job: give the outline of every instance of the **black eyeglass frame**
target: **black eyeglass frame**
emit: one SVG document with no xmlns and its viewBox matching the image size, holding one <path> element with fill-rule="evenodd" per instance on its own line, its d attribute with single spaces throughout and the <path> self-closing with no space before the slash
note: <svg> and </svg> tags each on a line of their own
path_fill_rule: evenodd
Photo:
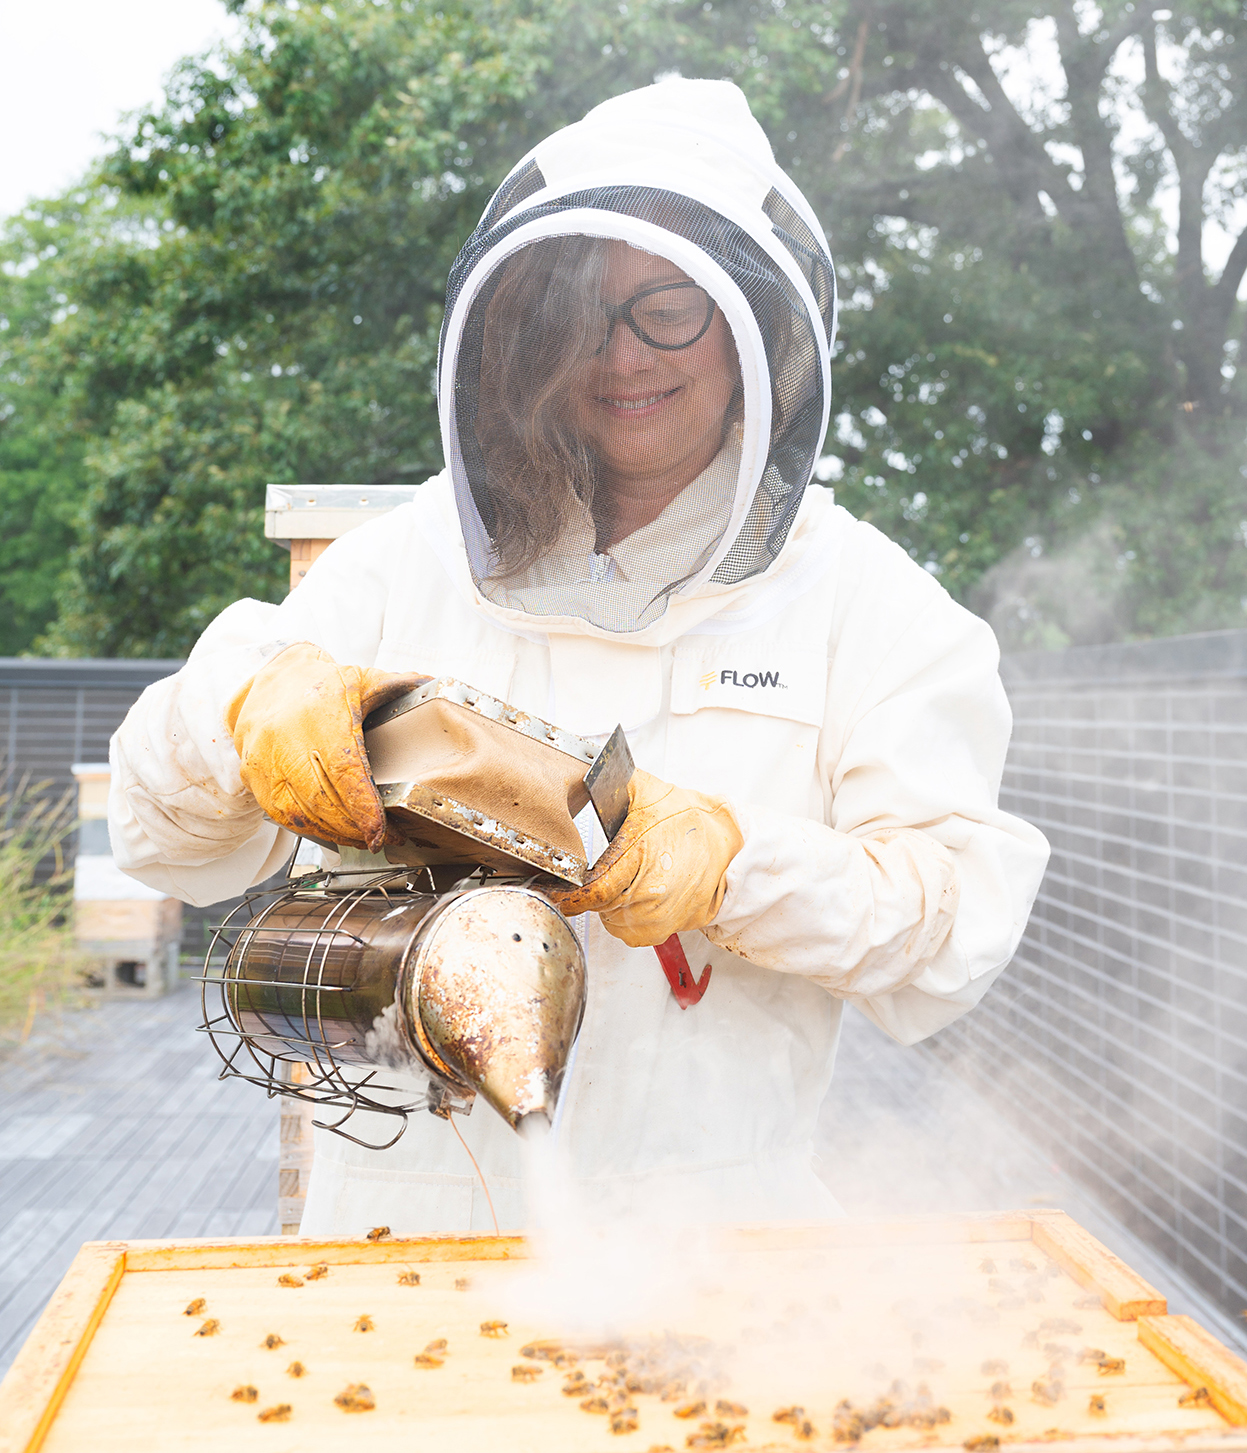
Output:
<svg viewBox="0 0 1247 1453">
<path fill-rule="evenodd" d="M 609 346 L 617 323 L 623 321 L 637 338 L 647 346 L 662 351 L 680 351 L 692 346 L 703 338 L 713 322 L 717 306 L 712 296 L 701 286 L 690 280 L 654 285 L 642 290 L 618 305 L 602 305 L 608 321 L 607 336 L 594 355 L 603 353 Z M 683 343 L 661 343 L 650 337 L 632 315 L 632 309 L 639 302 L 657 293 L 694 288 L 703 295 L 708 306 L 705 321 L 695 336 Z"/>
</svg>

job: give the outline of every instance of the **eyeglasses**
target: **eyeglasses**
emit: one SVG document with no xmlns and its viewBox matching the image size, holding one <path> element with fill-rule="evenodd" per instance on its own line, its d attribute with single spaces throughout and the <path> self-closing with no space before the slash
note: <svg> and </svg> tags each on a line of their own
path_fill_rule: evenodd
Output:
<svg viewBox="0 0 1247 1453">
<path fill-rule="evenodd" d="M 607 319 L 606 337 L 595 353 L 603 353 L 610 344 L 616 325 L 622 321 L 640 341 L 657 350 L 674 351 L 690 347 L 704 336 L 713 321 L 716 304 L 706 291 L 694 283 L 685 281 L 658 285 L 644 289 L 619 305 L 602 305 Z"/>
</svg>

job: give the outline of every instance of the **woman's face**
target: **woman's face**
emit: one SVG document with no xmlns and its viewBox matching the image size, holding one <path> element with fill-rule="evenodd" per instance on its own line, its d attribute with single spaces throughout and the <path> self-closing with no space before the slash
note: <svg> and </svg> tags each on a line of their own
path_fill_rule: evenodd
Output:
<svg viewBox="0 0 1247 1453">
<path fill-rule="evenodd" d="M 605 348 L 588 361 L 572 385 L 576 424 L 599 458 L 605 482 L 640 484 L 650 480 L 681 489 L 705 469 L 721 449 L 726 416 L 740 374 L 731 333 L 718 307 L 709 328 L 699 340 L 686 348 L 668 351 L 648 345 L 621 320 L 614 325 Z M 609 243 L 601 297 L 606 308 L 619 306 L 642 290 L 663 284 L 691 281 L 674 263 L 621 242 Z"/>
</svg>

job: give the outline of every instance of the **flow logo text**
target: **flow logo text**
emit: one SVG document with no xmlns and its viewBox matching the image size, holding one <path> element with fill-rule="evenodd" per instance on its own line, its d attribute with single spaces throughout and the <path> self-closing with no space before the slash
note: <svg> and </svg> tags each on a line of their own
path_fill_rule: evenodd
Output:
<svg viewBox="0 0 1247 1453">
<path fill-rule="evenodd" d="M 714 685 L 731 685 L 744 688 L 771 687 L 781 689 L 787 689 L 786 685 L 780 681 L 778 671 L 764 671 L 739 673 L 735 669 L 726 668 L 717 672 L 713 671 L 707 672 L 699 678 L 699 683 L 704 690 L 708 690 Z"/>
</svg>

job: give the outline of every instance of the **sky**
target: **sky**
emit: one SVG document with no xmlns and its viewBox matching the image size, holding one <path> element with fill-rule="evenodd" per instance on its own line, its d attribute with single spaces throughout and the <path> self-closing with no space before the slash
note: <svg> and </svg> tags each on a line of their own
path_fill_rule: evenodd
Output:
<svg viewBox="0 0 1247 1453">
<path fill-rule="evenodd" d="M 114 131 L 122 114 L 154 101 L 161 93 L 163 80 L 176 61 L 234 33 L 235 23 L 218 0 L 0 0 L 0 133 L 6 140 L 0 152 L 0 218 L 18 211 L 32 197 L 53 195 L 69 184 L 106 148 L 102 134 Z"/>
</svg>

